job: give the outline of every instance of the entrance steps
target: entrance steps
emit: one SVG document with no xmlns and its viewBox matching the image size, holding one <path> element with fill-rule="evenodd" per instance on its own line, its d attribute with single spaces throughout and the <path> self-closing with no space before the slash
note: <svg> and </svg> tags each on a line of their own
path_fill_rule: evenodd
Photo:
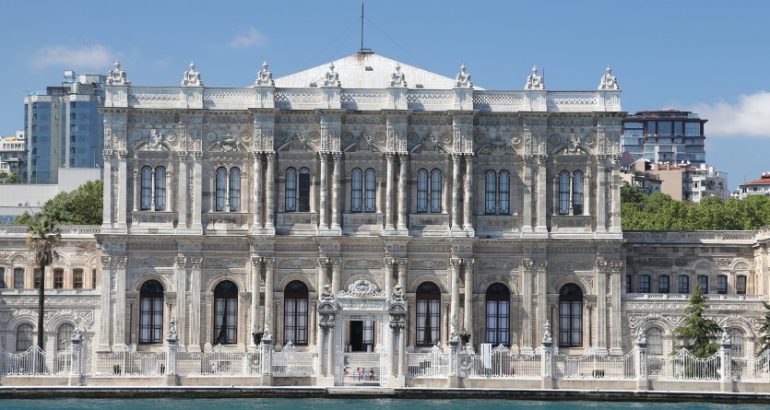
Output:
<svg viewBox="0 0 770 410">
<path fill-rule="evenodd" d="M 350 352 L 344 354 L 344 367 L 348 370 L 348 374 L 344 379 L 344 385 L 349 386 L 380 386 L 380 353 L 368 352 Z M 363 376 L 359 377 L 356 370 L 363 367 Z"/>
</svg>

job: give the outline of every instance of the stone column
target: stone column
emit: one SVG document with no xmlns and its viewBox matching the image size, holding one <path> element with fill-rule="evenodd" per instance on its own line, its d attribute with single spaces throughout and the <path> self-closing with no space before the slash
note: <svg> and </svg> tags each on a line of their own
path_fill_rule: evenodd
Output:
<svg viewBox="0 0 770 410">
<path fill-rule="evenodd" d="M 547 170 L 546 166 L 547 158 L 545 155 L 540 155 L 538 159 L 537 196 L 537 206 L 536 211 L 537 218 L 535 231 L 543 233 L 547 232 L 546 220 L 547 208 Z"/>
<path fill-rule="evenodd" d="M 531 155 L 524 155 L 523 174 L 523 184 L 522 191 L 523 195 L 522 204 L 522 232 L 532 232 L 532 193 L 533 189 L 532 168 L 533 159 Z"/>
<path fill-rule="evenodd" d="M 265 298 L 264 329 L 267 334 L 268 330 L 272 334 L 274 334 L 274 314 L 273 312 L 274 304 L 273 300 L 274 278 L 275 258 L 263 258 L 265 269 Z"/>
<path fill-rule="evenodd" d="M 133 202 L 132 211 L 135 212 L 139 211 L 140 207 L 140 191 L 139 170 L 136 168 L 134 168 L 133 173 Z"/>
<path fill-rule="evenodd" d="M 274 232 L 274 221 L 275 217 L 274 212 L 274 201 L 275 195 L 274 188 L 275 156 L 275 152 L 267 152 L 265 155 L 267 159 L 267 166 L 265 178 L 265 205 L 266 209 L 265 222 L 265 229 L 271 232 Z"/>
<path fill-rule="evenodd" d="M 127 213 L 128 199 L 127 197 L 128 181 L 127 162 L 126 157 L 127 153 L 121 150 L 118 154 L 118 198 L 116 198 L 117 211 L 117 219 L 118 225 L 124 229 L 127 222 Z"/>
<path fill-rule="evenodd" d="M 521 308 L 522 312 L 521 328 L 522 336 L 522 354 L 530 354 L 534 350 L 534 345 L 532 337 L 533 333 L 532 324 L 532 317 L 534 313 L 532 310 L 533 291 L 532 286 L 532 270 L 534 261 L 530 259 L 523 259 L 521 281 L 522 295 L 522 304 Z"/>
<path fill-rule="evenodd" d="M 190 308 L 190 313 L 189 330 L 190 334 L 188 340 L 188 351 L 193 352 L 201 352 L 201 330 L 200 326 L 201 320 L 201 295 L 202 297 L 201 280 L 202 258 L 194 256 L 191 260 L 191 270 L 190 291 L 191 295 Z"/>
<path fill-rule="evenodd" d="M 112 264 L 112 256 L 101 256 L 101 263 L 102 265 L 101 270 L 100 309 L 100 320 L 99 343 L 98 351 L 111 351 L 110 337 L 112 330 L 111 288 L 112 289 L 111 279 L 113 271 Z M 105 211 L 109 207 L 105 206 Z"/>
<path fill-rule="evenodd" d="M 325 348 L 327 331 L 326 325 L 321 323 L 321 320 L 319 320 L 320 337 L 317 338 L 317 348 L 318 356 L 316 372 L 316 377 L 319 379 L 326 375 L 327 370 L 326 365 L 326 353 L 327 353 Z"/>
<path fill-rule="evenodd" d="M 393 276 L 394 258 L 386 256 L 383 259 L 384 284 L 386 297 L 390 297 L 392 293 L 393 289 Z"/>
<path fill-rule="evenodd" d="M 188 200 L 188 194 L 189 180 L 187 170 L 187 152 L 180 152 L 179 157 L 179 170 L 177 195 L 178 199 L 177 207 L 178 211 L 179 227 L 185 229 L 188 227 L 188 208 L 187 204 Z M 180 328 L 182 328 L 182 324 L 178 324 Z"/>
<path fill-rule="evenodd" d="M 111 155 L 106 152 L 102 155 L 104 156 L 103 173 L 104 186 L 103 191 L 103 225 L 111 227 L 112 225 L 112 208 L 113 200 L 117 201 L 117 198 L 113 199 L 112 197 L 113 189 L 112 187 L 114 182 L 112 179 L 112 162 Z"/>
<path fill-rule="evenodd" d="M 113 340 L 115 345 L 120 346 L 125 346 L 126 327 L 127 319 L 126 315 L 127 311 L 126 306 L 126 278 L 127 256 L 116 256 L 115 285 L 115 294 L 114 331 Z"/>
<path fill-rule="evenodd" d="M 641 391 L 648 390 L 648 380 L 647 357 L 647 343 L 646 338 L 641 334 L 635 341 L 634 345 L 635 367 L 635 374 L 637 383 L 636 390 Z"/>
<path fill-rule="evenodd" d="M 451 293 L 449 323 L 450 327 L 449 332 L 450 339 L 454 335 L 459 334 L 459 328 L 458 330 L 459 320 L 459 272 L 462 260 L 458 258 L 452 258 L 450 261 L 450 273 Z"/>
<path fill-rule="evenodd" d="M 319 257 L 317 260 L 318 264 L 317 279 L 316 293 L 317 292 L 319 297 L 322 290 L 327 283 L 328 273 L 328 266 L 331 262 L 331 258 Z"/>
<path fill-rule="evenodd" d="M 606 232 L 606 221 L 607 209 L 606 204 L 607 190 L 606 175 L 606 165 L 603 156 L 597 156 L 597 187 L 596 191 L 597 199 L 596 204 L 597 208 L 596 213 L 596 232 Z"/>
<path fill-rule="evenodd" d="M 734 392 L 732 376 L 732 355 L 731 342 L 727 326 L 722 327 L 722 334 L 719 343 L 720 347 L 718 353 L 720 360 L 720 387 L 722 392 Z"/>
<path fill-rule="evenodd" d="M 596 279 L 596 287 L 594 291 L 597 299 L 597 312 L 596 335 L 596 347 L 598 351 L 598 354 L 607 354 L 607 341 L 606 337 L 607 331 L 607 318 L 608 314 L 607 307 L 607 293 L 603 290 L 607 289 L 606 283 L 608 272 L 603 269 L 597 272 Z"/>
<path fill-rule="evenodd" d="M 331 286 L 333 294 L 336 296 L 340 290 L 341 273 L 342 265 L 342 258 L 332 258 L 331 262 L 332 268 L 332 282 Z"/>
<path fill-rule="evenodd" d="M 452 192 L 451 196 L 452 200 L 451 221 L 451 229 L 454 231 L 460 229 L 459 220 L 459 215 L 460 211 L 459 206 L 459 185 L 460 163 L 461 158 L 460 154 L 452 154 Z"/>
<path fill-rule="evenodd" d="M 261 230 L 263 227 L 263 208 L 262 204 L 263 194 L 263 186 L 262 181 L 263 177 L 262 154 L 260 151 L 253 154 L 254 158 L 254 195 L 253 199 L 254 205 L 254 230 Z"/>
<path fill-rule="evenodd" d="M 407 177 L 408 153 L 401 153 L 399 156 L 400 163 L 398 185 L 398 198 L 397 202 L 398 206 L 397 223 L 397 229 L 400 231 L 406 231 L 407 227 L 406 225 L 407 205 L 406 195 L 407 185 Z"/>
<path fill-rule="evenodd" d="M 404 377 L 404 364 L 405 360 L 406 340 L 406 334 L 405 327 L 403 324 L 399 329 L 397 334 L 398 342 L 398 347 L 399 351 L 398 356 L 398 374 L 399 378 Z"/>
<path fill-rule="evenodd" d="M 472 216 L 472 209 L 473 187 L 473 154 L 466 154 L 465 157 L 466 165 L 464 182 L 463 209 L 463 229 L 469 233 L 473 233 Z"/>
<path fill-rule="evenodd" d="M 250 314 L 250 332 L 254 332 L 261 324 L 258 319 L 259 318 L 260 290 L 261 280 L 262 258 L 253 256 L 251 259 L 251 292 L 252 296 Z M 255 349 L 256 347 L 252 336 L 250 339 L 250 346 Z"/>
<path fill-rule="evenodd" d="M 341 171 L 342 153 L 340 152 L 336 152 L 332 154 L 333 162 L 332 189 L 332 202 L 331 229 L 339 231 L 341 229 L 339 219 L 340 219 L 339 198 L 339 194 L 340 188 L 339 183 Z"/>
<path fill-rule="evenodd" d="M 621 207 L 620 189 L 621 179 L 618 173 L 617 164 L 618 159 L 612 158 L 612 161 L 609 173 L 610 180 L 608 186 L 611 201 L 610 208 L 611 221 L 610 222 L 610 231 L 612 232 L 621 233 L 621 223 L 620 219 Z"/>
<path fill-rule="evenodd" d="M 187 280 L 186 259 L 183 255 L 179 255 L 176 259 L 175 273 L 176 285 L 176 324 L 180 330 L 182 339 L 184 339 L 184 331 L 186 324 L 187 296 Z M 186 345 L 186 341 L 181 339 L 181 344 L 182 346 Z"/>
<path fill-rule="evenodd" d="M 191 229 L 198 231 L 202 231 L 202 226 L 201 222 L 202 214 L 202 191 L 203 187 L 202 176 L 202 168 L 203 152 L 196 152 L 193 157 L 193 202 L 190 207 L 192 215 L 192 224 Z"/>
<path fill-rule="evenodd" d="M 544 326 L 544 332 L 541 348 L 542 346 L 541 361 L 541 389 L 553 389 L 554 363 L 554 349 L 552 341 L 550 321 L 546 320 Z"/>
<path fill-rule="evenodd" d="M 327 153 L 322 152 L 319 154 L 320 158 L 320 182 L 319 189 L 320 193 L 319 206 L 319 230 L 324 230 L 329 228 L 326 216 L 327 204 L 327 191 L 328 193 L 327 184 Z"/>
<path fill-rule="evenodd" d="M 385 230 L 394 230 L 393 221 L 393 181 L 394 153 L 389 152 L 385 154 L 386 156 L 386 194 L 385 203 L 386 207 L 385 212 Z"/>
<path fill-rule="evenodd" d="M 404 258 L 397 259 L 398 279 L 398 284 L 402 289 L 405 294 L 407 291 L 407 279 L 408 259 Z"/>
<path fill-rule="evenodd" d="M 541 324 L 549 320 L 547 297 L 548 294 L 547 289 L 547 269 L 545 260 L 540 260 L 535 271 L 535 279 L 537 282 L 538 299 L 537 314 L 538 319 L 537 323 Z"/>
<path fill-rule="evenodd" d="M 583 215 L 588 216 L 592 215 L 591 214 L 591 171 L 590 167 L 587 167 L 584 177 L 583 199 L 584 203 L 583 210 Z"/>
<path fill-rule="evenodd" d="M 473 270 L 474 260 L 472 259 L 466 259 L 464 262 L 465 275 L 464 298 L 464 327 L 471 335 L 471 343 L 473 343 L 473 308 L 474 274 Z"/>
</svg>

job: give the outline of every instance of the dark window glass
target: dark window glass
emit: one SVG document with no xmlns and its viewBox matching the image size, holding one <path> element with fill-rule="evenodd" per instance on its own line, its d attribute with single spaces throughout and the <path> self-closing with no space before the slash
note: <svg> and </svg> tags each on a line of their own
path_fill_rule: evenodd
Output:
<svg viewBox="0 0 770 410">
<path fill-rule="evenodd" d="M 56 345 L 57 351 L 64 351 L 70 346 L 71 342 L 72 334 L 74 331 L 74 325 L 66 323 L 59 326 L 57 330 L 56 341 Z"/>
<path fill-rule="evenodd" d="M 297 179 L 296 170 L 293 168 L 289 168 L 286 170 L 285 193 L 285 212 L 292 212 L 297 210 L 296 206 L 297 184 Z"/>
<path fill-rule="evenodd" d="M 234 167 L 230 169 L 229 182 L 229 208 L 231 212 L 236 212 L 240 211 L 241 185 L 241 173 L 239 168 Z"/>
<path fill-rule="evenodd" d="M 417 186 L 417 213 L 423 213 L 427 212 L 428 208 L 427 204 L 428 186 L 428 173 L 426 169 L 421 169 L 418 171 Z"/>
<path fill-rule="evenodd" d="M 504 170 L 499 172 L 499 214 L 510 214 L 510 174 Z"/>
<path fill-rule="evenodd" d="M 672 135 L 672 123 L 669 121 L 659 121 L 657 124 L 657 134 L 660 135 Z"/>
<path fill-rule="evenodd" d="M 499 283 L 495 283 L 490 285 L 486 292 L 486 342 L 495 345 L 510 345 L 510 291 L 506 285 Z"/>
<path fill-rule="evenodd" d="M 577 171 L 573 173 L 572 186 L 572 206 L 574 215 L 582 215 L 583 211 L 583 191 L 584 187 L 583 180 L 583 172 Z"/>
<path fill-rule="evenodd" d="M 562 171 L 559 175 L 559 214 L 563 215 L 567 215 L 569 213 L 570 181 L 570 176 L 568 171 Z"/>
<path fill-rule="evenodd" d="M 151 210 L 152 193 L 152 170 L 150 166 L 146 166 L 142 168 L 141 175 L 141 210 Z"/>
<path fill-rule="evenodd" d="M 225 206 L 227 190 L 227 170 L 223 167 L 219 167 L 216 172 L 216 179 L 215 183 L 216 187 L 216 192 L 215 211 L 220 212 L 225 210 Z"/>
<path fill-rule="evenodd" d="M 54 282 L 54 289 L 62 289 L 64 286 L 64 271 L 61 269 L 55 269 L 53 270 Z"/>
<path fill-rule="evenodd" d="M 14 285 L 13 285 L 15 289 L 23 289 L 24 287 L 24 269 L 22 268 L 14 268 Z"/>
<path fill-rule="evenodd" d="M 658 292 L 661 293 L 669 293 L 670 291 L 670 277 L 667 275 L 661 275 L 659 278 L 658 288 Z"/>
<path fill-rule="evenodd" d="M 32 346 L 33 342 L 33 329 L 32 325 L 24 323 L 18 326 L 16 332 L 16 352 L 22 352 L 28 350 Z"/>
<path fill-rule="evenodd" d="M 650 275 L 641 275 L 640 278 L 639 289 L 639 293 L 650 293 Z"/>
<path fill-rule="evenodd" d="M 302 281 L 292 281 L 286 287 L 284 291 L 284 343 L 292 342 L 296 345 L 308 345 L 308 304 L 309 292 L 307 287 Z"/>
<path fill-rule="evenodd" d="M 155 211 L 161 211 L 165 210 L 165 191 L 166 183 L 165 179 L 166 175 L 166 171 L 164 167 L 160 166 L 155 169 Z"/>
<path fill-rule="evenodd" d="M 376 173 L 374 169 L 370 168 L 366 170 L 365 187 L 365 204 L 364 211 L 370 213 L 376 212 Z"/>
<path fill-rule="evenodd" d="M 298 191 L 298 196 L 297 200 L 298 204 L 298 212 L 309 212 L 310 208 L 310 174 L 309 169 L 305 168 L 301 168 L 299 172 Z"/>
<path fill-rule="evenodd" d="M 161 283 L 152 279 L 143 284 L 140 290 L 139 343 L 145 344 L 156 343 L 162 343 L 163 309 L 164 289 Z"/>
<path fill-rule="evenodd" d="M 485 214 L 496 214 L 496 199 L 497 181 L 496 172 L 493 170 L 488 170 L 485 175 Z"/>
<path fill-rule="evenodd" d="M 439 287 L 431 282 L 424 282 L 417 288 L 416 297 L 416 344 L 419 346 L 430 346 L 435 344 L 439 341 L 440 321 L 440 303 L 441 295 Z"/>
<path fill-rule="evenodd" d="M 626 289 L 626 293 L 633 293 L 633 286 L 632 276 L 630 275 L 626 275 L 626 283 L 625 281 Z"/>
<path fill-rule="evenodd" d="M 431 172 L 431 184 L 430 188 L 431 206 L 431 213 L 440 213 L 441 211 L 442 180 L 441 170 L 437 169 L 433 169 Z"/>
<path fill-rule="evenodd" d="M 685 275 L 680 275 L 678 278 L 678 292 L 681 294 L 685 294 L 690 293 L 689 277 Z"/>
<path fill-rule="evenodd" d="M 351 173 L 351 212 L 362 212 L 363 183 L 363 174 L 361 168 L 354 168 Z"/>
<path fill-rule="evenodd" d="M 84 277 L 83 273 L 84 273 L 82 269 L 74 269 L 73 272 L 73 288 L 76 289 L 82 289 L 84 285 Z"/>
<path fill-rule="evenodd" d="M 559 343 L 561 347 L 577 347 L 582 346 L 582 318 L 583 292 L 576 284 L 567 284 L 561 288 L 559 296 Z"/>
<path fill-rule="evenodd" d="M 222 281 L 216 287 L 214 293 L 214 344 L 233 344 L 237 343 L 238 288 L 232 281 Z"/>
<path fill-rule="evenodd" d="M 699 288 L 700 288 L 702 293 L 706 294 L 709 293 L 709 285 L 708 276 L 704 275 L 699 275 L 697 278 Z"/>
<path fill-rule="evenodd" d="M 747 277 L 743 275 L 740 275 L 736 276 L 736 293 L 738 294 L 745 295 L 747 292 Z"/>
<path fill-rule="evenodd" d="M 700 122 L 686 122 L 685 125 L 685 136 L 691 137 L 700 136 L 701 136 L 701 126 Z"/>
<path fill-rule="evenodd" d="M 718 278 L 718 291 L 717 289 L 718 294 L 727 294 L 728 292 L 728 277 L 725 275 L 719 275 Z"/>
</svg>

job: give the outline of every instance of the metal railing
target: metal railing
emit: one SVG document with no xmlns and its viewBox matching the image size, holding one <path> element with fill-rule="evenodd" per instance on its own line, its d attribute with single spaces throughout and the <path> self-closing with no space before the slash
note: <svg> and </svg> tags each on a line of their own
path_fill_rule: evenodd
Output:
<svg viewBox="0 0 770 410">
<path fill-rule="evenodd" d="M 407 371 L 409 376 L 414 377 L 445 377 L 449 375 L 450 354 L 442 352 L 441 348 L 437 346 L 433 346 L 429 352 L 423 353 L 407 353 Z"/>
<path fill-rule="evenodd" d="M 491 355 L 485 356 L 477 354 L 472 355 L 472 365 L 469 377 L 504 378 L 541 378 L 541 357 L 539 351 L 535 351 L 532 355 L 514 355 L 506 346 L 500 345 L 492 349 Z"/>
</svg>

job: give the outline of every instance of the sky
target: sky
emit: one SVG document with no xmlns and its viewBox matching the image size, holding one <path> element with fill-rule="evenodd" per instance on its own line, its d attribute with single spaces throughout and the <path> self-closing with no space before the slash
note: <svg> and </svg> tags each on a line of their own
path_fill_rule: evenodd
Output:
<svg viewBox="0 0 770 410">
<path fill-rule="evenodd" d="M 727 173 L 731 188 L 770 169 L 770 1 L 751 1 L 527 1 L 366 0 L 365 46 L 384 56 L 452 77 L 464 62 L 477 85 L 489 89 L 521 89 L 533 63 L 544 69 L 546 88 L 553 90 L 595 89 L 606 65 L 611 65 L 621 84 L 624 111 L 676 108 L 695 111 L 708 120 L 706 128 L 707 161 Z M 105 73 L 119 57 L 133 85 L 178 85 L 189 62 L 194 60 L 206 86 L 251 86 L 263 60 L 268 62 L 275 78 L 355 53 L 360 47 L 360 0 L 310 1 L 75 1 L 63 3 L 56 1 L 0 1 L 0 91 L 0 135 L 11 135 L 23 126 L 23 97 L 61 82 L 63 70 L 72 69 L 79 73 Z"/>
</svg>

